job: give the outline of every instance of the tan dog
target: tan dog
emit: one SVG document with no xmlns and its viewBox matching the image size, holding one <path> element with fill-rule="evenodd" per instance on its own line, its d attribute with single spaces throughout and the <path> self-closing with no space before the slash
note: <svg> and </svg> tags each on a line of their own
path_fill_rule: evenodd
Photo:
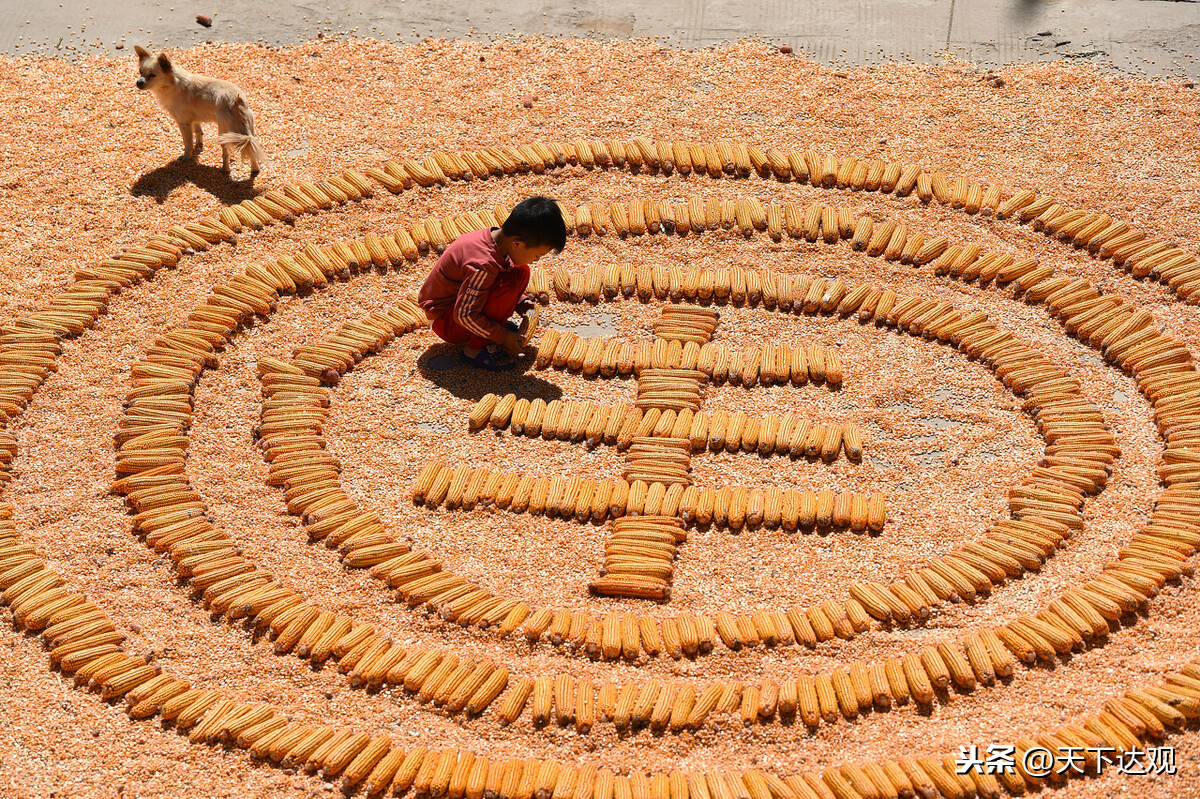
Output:
<svg viewBox="0 0 1200 799">
<path fill-rule="evenodd" d="M 202 123 L 217 123 L 218 141 L 222 148 L 222 170 L 228 172 L 231 152 L 250 161 L 251 177 L 259 172 L 261 162 L 267 160 L 267 155 L 254 136 L 253 119 L 245 94 L 235 85 L 227 81 L 191 73 L 172 63 L 168 56 L 161 52 L 155 56 L 141 46 L 136 46 L 135 51 L 140 60 L 137 88 L 150 90 L 178 124 L 184 143 L 184 159 L 193 159 L 202 149 Z"/>
</svg>

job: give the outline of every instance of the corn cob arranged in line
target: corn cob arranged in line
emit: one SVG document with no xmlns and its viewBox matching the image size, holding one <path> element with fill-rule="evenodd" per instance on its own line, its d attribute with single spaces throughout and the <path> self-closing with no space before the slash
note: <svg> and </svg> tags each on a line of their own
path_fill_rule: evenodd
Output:
<svg viewBox="0 0 1200 799">
<path fill-rule="evenodd" d="M 654 325 L 654 333 L 657 338 L 696 343 L 702 345 L 711 340 L 718 321 L 718 313 L 714 310 L 698 306 L 667 305 Z M 682 271 L 670 285 L 669 290 L 673 295 L 677 287 L 681 297 L 687 292 Z"/>
<path fill-rule="evenodd" d="M 825 528 L 850 528 L 857 532 L 880 533 L 886 523 L 886 508 L 883 494 L 836 493 L 828 490 L 820 492 L 736 487 L 728 487 L 717 490 L 704 489 L 696 493 L 683 493 L 678 512 L 686 522 L 739 529 L 743 526 L 778 526 L 790 532 L 800 529 Z"/>
<path fill-rule="evenodd" d="M 663 369 L 644 369 L 638 379 L 636 407 L 644 411 L 651 409 L 662 411 L 672 411 L 676 414 L 687 409 L 693 413 L 699 410 L 703 400 L 703 390 L 706 379 L 703 373 L 697 370 Z"/>
<path fill-rule="evenodd" d="M 655 508 L 661 507 L 663 496 L 656 496 L 670 485 L 690 485 L 690 470 L 691 446 L 687 439 L 652 435 L 632 438 L 631 446 L 626 450 L 626 465 L 623 471 L 623 478 L 631 484 L 637 481 L 646 482 L 657 495 L 647 498 L 653 501 Z M 663 489 L 655 489 L 653 484 L 661 484 Z M 658 512 L 654 510 L 646 513 Z"/>
<path fill-rule="evenodd" d="M 674 516 L 643 515 L 615 519 L 610 523 L 611 535 L 605 544 L 605 558 L 600 578 L 589 584 L 591 592 L 602 595 L 665 600 L 669 599 L 673 564 L 679 544 L 687 540 L 681 520 Z"/>
<path fill-rule="evenodd" d="M 535 361 L 535 368 L 557 367 L 590 375 L 601 374 L 606 376 L 639 374 L 648 369 L 682 372 L 698 371 L 705 380 L 735 383 L 751 388 L 760 383 L 767 385 L 791 382 L 797 386 L 810 382 L 837 387 L 842 383 L 845 374 L 842 360 L 837 351 L 816 343 L 804 347 L 781 344 L 747 350 L 729 350 L 725 346 L 708 343 L 700 344 L 699 339 L 683 342 L 687 334 L 669 332 L 654 345 L 638 345 L 632 341 L 613 338 L 582 339 L 570 332 L 561 334 L 554 330 L 546 330 L 540 336 Z M 929 306 L 942 313 L 924 315 L 915 321 L 925 324 L 921 331 L 931 336 L 939 335 L 956 320 L 948 308 Z"/>
<path fill-rule="evenodd" d="M 227 740 L 254 747 L 275 761 L 320 769 L 327 778 L 342 775 L 347 789 L 365 781 L 368 791 L 416 789 L 427 793 L 486 791 L 486 786 L 527 785 L 532 796 L 551 797 L 567 769 L 567 786 L 584 785 L 589 795 L 613 799 L 622 794 L 651 797 L 655 787 L 673 796 L 752 795 L 772 796 L 819 795 L 851 796 L 874 795 L 886 785 L 897 795 L 920 794 L 967 795 L 952 758 L 925 757 L 876 762 L 848 763 L 819 775 L 807 774 L 782 780 L 756 771 L 671 773 L 650 778 L 641 773 L 615 779 L 609 771 L 559 766 L 556 761 L 488 761 L 463 751 L 430 752 L 422 746 L 406 754 L 385 737 L 275 721 L 269 709 L 220 700 L 211 692 L 183 692 L 183 702 L 169 703 L 163 711 L 196 740 Z M 941 674 L 946 665 L 927 658 L 906 658 L 894 674 L 918 688 L 887 683 L 880 671 L 892 675 L 893 669 L 873 669 L 859 662 L 833 674 L 745 686 L 733 683 L 694 687 L 655 679 L 616 691 L 610 683 L 599 688 L 564 674 L 520 684 L 509 695 L 508 722 L 515 720 L 534 691 L 535 719 L 568 724 L 595 713 L 624 729 L 634 725 L 676 731 L 699 726 L 713 710 L 739 713 L 746 724 L 796 713 L 810 726 L 867 711 L 885 688 L 897 696 L 925 698 L 930 672 Z M 1033 746 L 1106 745 L 1120 751 L 1137 749 L 1142 738 L 1181 728 L 1196 714 L 1197 665 L 1189 664 L 1159 684 L 1130 690 L 1121 698 L 1108 701 L 1101 713 L 1016 746 L 1022 752 Z M 981 796 L 998 795 L 1000 783 L 1019 794 L 1042 784 L 1019 769 L 995 779 L 983 774 L 963 776 Z M 1098 772 L 1101 764 L 1086 759 L 1055 780 Z M 942 645 L 937 652 L 957 661 L 956 651 Z"/>
<path fill-rule="evenodd" d="M 1002 218 L 1019 210 L 1022 219 L 1033 221 L 1036 228 L 1092 249 L 1102 257 L 1114 256 L 1118 263 L 1130 263 L 1136 275 L 1159 275 L 1190 298 L 1200 278 L 1198 263 L 1193 257 L 1155 242 L 1140 244 L 1145 234 L 1130 232 L 1126 223 L 1113 223 L 1109 217 L 1068 209 L 1045 198 L 1029 200 L 1030 193 L 1022 193 L 1001 204 L 997 187 L 984 188 L 959 179 L 950 182 L 941 175 L 930 176 L 918 170 L 903 171 L 894 188 L 901 194 L 911 191 L 909 183 L 915 181 L 924 200 L 939 197 L 970 212 L 995 210 Z M 946 242 L 940 237 L 925 244 L 923 235 L 902 236 L 896 225 L 885 225 L 869 245 L 864 238 L 871 221 L 813 205 L 810 209 L 810 238 L 822 237 L 831 242 L 854 233 L 856 247 L 917 264 L 939 258 Z M 746 200 L 730 204 L 729 221 L 720 202 L 700 214 L 705 217 L 703 225 L 725 226 L 736 221 L 743 230 L 772 229 L 772 235 L 781 235 L 790 209 L 767 208 L 761 217 L 755 211 L 754 201 Z M 967 254 L 955 264 L 953 259 L 939 259 L 939 268 L 972 279 L 991 280 L 995 275 L 988 269 L 1003 257 L 983 254 L 973 259 Z M 862 187 L 856 177 L 848 179 L 854 188 L 874 186 L 873 175 L 879 164 L 855 164 L 851 158 L 841 165 L 857 176 L 862 166 Z M 645 229 L 654 232 L 645 211 L 647 201 L 632 201 L 617 214 L 620 219 L 635 218 L 634 229 L 638 230 L 637 218 L 647 219 Z M 891 182 L 888 174 L 901 165 L 886 165 L 879 182 L 881 190 Z M 450 226 L 459 233 L 472 225 L 471 221 L 457 218 Z M 637 288 L 637 293 L 643 296 L 661 296 L 652 285 Z M 789 235 L 804 235 L 801 224 L 787 225 Z M 727 269 L 720 281 L 736 283 L 735 271 Z M 736 296 L 732 286 L 718 288 L 718 296 Z M 772 228 L 769 221 L 773 212 L 781 218 L 776 228 Z M 1122 237 L 1122 243 L 1103 249 L 1104 243 Z M 591 230 L 586 220 L 571 225 Z M 570 218 L 584 220 L 586 215 L 578 212 Z M 1127 239 L 1137 245 L 1120 248 Z M 977 271 L 971 268 L 972 260 L 979 264 Z"/>
<path fill-rule="evenodd" d="M 527 491 L 543 496 L 540 503 L 532 505 L 518 495 L 492 495 L 478 489 L 473 501 L 517 512 L 529 512 L 577 519 L 653 515 L 665 507 L 680 514 L 684 520 L 738 529 L 743 526 L 781 526 L 788 531 L 818 527 L 848 527 L 857 532 L 880 533 L 886 523 L 886 507 L 882 494 L 837 494 L 827 491 L 816 493 L 793 490 L 730 488 L 712 493 L 710 488 L 695 494 L 681 490 L 690 484 L 690 443 L 685 439 L 664 439 L 646 437 L 632 439 L 638 443 L 625 473 L 634 479 L 615 482 L 589 481 L 579 477 L 523 478 Z M 453 508 L 468 485 L 484 485 L 483 471 L 490 485 L 501 486 L 505 479 L 493 472 L 460 467 L 455 470 L 437 460 L 422 469 L 414 486 L 414 496 L 430 507 L 445 504 Z M 612 503 L 606 507 L 596 507 L 594 498 L 600 495 L 601 486 Z M 716 502 L 701 515 L 708 492 Z"/>
<path fill-rule="evenodd" d="M 797 457 L 806 454 L 832 461 L 844 452 L 846 458 L 858 462 L 862 456 L 862 439 L 860 427 L 851 423 L 822 425 L 796 418 L 792 413 L 781 417 L 771 414 L 760 417 L 747 417 L 743 414 L 726 417 L 701 412 L 693 415 L 692 440 L 713 450 L 757 452 L 761 455 L 779 454 Z M 700 431 L 710 431 L 706 439 L 699 436 Z"/>
</svg>

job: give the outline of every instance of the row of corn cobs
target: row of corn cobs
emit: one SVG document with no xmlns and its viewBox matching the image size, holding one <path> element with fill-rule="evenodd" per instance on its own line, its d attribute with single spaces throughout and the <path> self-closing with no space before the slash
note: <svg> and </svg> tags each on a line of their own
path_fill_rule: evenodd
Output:
<svg viewBox="0 0 1200 799">
<path fill-rule="evenodd" d="M 1013 664 L 1003 644 L 992 636 L 976 634 L 968 639 L 967 657 L 947 645 L 927 648 L 902 658 L 868 664 L 859 661 L 830 673 L 748 685 L 735 681 L 697 687 L 686 682 L 655 679 L 619 686 L 608 681 L 599 685 L 564 674 L 520 678 L 501 704 L 501 719 L 514 722 L 528 705 L 535 725 L 554 723 L 589 731 L 597 721 L 612 722 L 621 730 L 645 726 L 657 731 L 697 729 L 712 712 L 739 713 L 747 726 L 776 715 L 784 720 L 799 719 L 812 728 L 844 718 L 852 720 L 864 713 L 912 701 L 927 707 L 937 695 L 951 689 L 974 690 L 976 663 L 990 683 L 999 674 L 1011 674 Z M 1103 712 L 1053 734 L 1017 743 L 1019 751 L 1040 745 L 1048 748 L 1114 745 L 1130 749 L 1144 735 L 1158 740 L 1169 730 L 1180 730 L 1200 715 L 1200 668 L 1190 663 L 1180 673 L 1170 675 L 1166 683 L 1129 691 L 1121 698 L 1107 701 Z M 909 764 L 893 762 L 841 768 L 841 774 L 853 785 L 877 787 L 882 792 L 837 794 L 852 796 L 899 796 L 904 786 L 921 789 L 922 782 L 906 782 L 923 772 Z M 936 790 L 932 789 L 921 795 L 970 796 L 976 795 L 939 782 Z M 1012 772 L 1003 779 L 1011 790 L 1023 789 L 1022 772 Z M 1072 773 L 1093 773 L 1097 764 L 1090 760 Z M 1061 785 L 1062 772 L 1049 782 Z M 876 776 L 886 776 L 886 782 L 875 781 Z"/>
<path fill-rule="evenodd" d="M 709 378 L 704 372 L 694 369 L 668 368 L 652 368 L 642 369 L 638 375 L 635 407 L 644 411 L 657 410 L 661 413 L 671 411 L 677 414 L 687 411 L 698 412 L 703 401 L 704 387 Z"/>
<path fill-rule="evenodd" d="M 597 686 L 564 674 L 520 678 L 498 706 L 500 721 L 510 723 L 520 716 L 531 699 L 533 720 L 536 725 L 552 720 L 589 728 L 597 721 L 614 723 L 620 731 L 645 726 L 658 730 L 696 730 L 714 713 L 739 713 L 746 726 L 777 719 L 787 724 L 796 719 L 813 729 L 843 719 L 850 720 L 911 702 L 927 709 L 940 693 L 973 691 L 980 681 L 993 684 L 997 676 L 1012 676 L 1014 665 L 1011 655 L 999 638 L 985 631 L 968 636 L 963 651 L 946 643 L 928 647 L 901 657 L 869 662 L 859 661 L 814 675 L 803 674 L 780 681 L 769 679 L 760 682 L 722 681 L 697 686 L 689 682 L 652 679 L 620 684 L 606 681 Z M 646 640 L 641 644 L 654 651 L 679 645 L 691 634 L 696 651 L 707 651 L 718 637 L 733 647 L 756 644 L 765 636 L 773 643 L 795 636 L 783 614 L 762 613 L 759 626 L 741 625 L 731 614 L 721 613 L 714 622 L 706 617 L 673 617 L 661 640 Z M 584 633 L 580 643 L 569 630 L 561 635 L 564 644 L 587 648 L 619 650 L 624 627 L 638 624 L 629 613 L 611 617 Z M 553 637 L 553 622 L 542 634 Z M 682 637 L 668 644 L 666 639 L 677 634 Z M 653 637 L 659 628 L 646 628 Z"/>
<path fill-rule="evenodd" d="M 661 435 L 658 424 L 647 419 L 645 429 L 650 435 L 635 436 L 627 449 L 622 478 L 628 482 L 640 481 L 650 484 L 678 485 L 687 486 L 691 484 L 691 444 L 686 438 L 670 436 L 674 415 L 686 418 L 700 411 L 708 375 L 696 369 L 653 367 L 638 371 L 635 408 L 650 416 L 664 416 Z M 655 323 L 656 343 L 670 356 L 672 346 L 680 350 L 684 340 L 693 347 L 704 345 L 710 341 L 718 321 L 715 310 L 674 305 L 663 309 Z M 658 577 L 642 576 L 641 581 Z M 669 579 L 661 581 L 664 589 Z"/>
<path fill-rule="evenodd" d="M 562 266 L 554 272 L 553 285 L 559 299 L 578 301 L 621 296 L 636 297 L 645 302 L 654 299 L 674 301 L 708 302 L 714 299 L 800 313 L 832 312 L 846 294 L 839 282 L 804 274 L 794 275 L 766 268 L 757 270 L 735 266 L 712 269 L 621 264 L 611 264 L 605 267 L 591 266 L 573 272 Z M 957 262 L 967 248 L 956 245 L 951 258 L 948 240 L 941 236 L 926 241 L 921 232 L 909 236 L 907 226 L 888 219 L 878 223 L 864 216 L 857 229 L 872 234 L 865 237 L 860 248 L 857 240 L 852 240 L 853 246 L 866 252 L 920 265 L 933 261 L 941 271 L 948 271 L 944 265 Z M 529 292 L 543 302 L 549 300 L 550 278 L 542 268 L 531 269 Z M 1001 278 L 1016 267 L 1012 260 L 1002 260 L 991 278 Z M 969 245 L 977 258 L 999 258 L 973 245 Z M 888 250 L 888 242 L 894 242 L 898 251 Z"/>
<path fill-rule="evenodd" d="M 674 516 L 648 516 L 615 518 L 610 524 L 611 535 L 605 542 L 604 561 L 599 578 L 589 582 L 589 588 L 594 594 L 658 600 L 669 600 L 673 565 L 680 544 L 687 540 L 687 534 L 680 519 Z"/>
<path fill-rule="evenodd" d="M 736 229 L 748 238 L 759 230 L 779 242 L 784 235 L 814 243 L 849 242 L 853 249 L 907 264 L 921 265 L 935 259 L 947 245 L 944 238 L 909 232 L 908 226 L 891 220 L 877 221 L 868 215 L 856 215 L 853 209 L 813 202 L 805 207 L 793 202 L 763 204 L 756 196 L 729 199 L 694 197 L 686 203 L 673 204 L 664 200 L 639 199 L 582 205 L 572 209 L 560 203 L 560 209 L 569 229 L 594 231 L 599 235 L 611 232 L 622 236 L 664 232 L 680 233 Z M 552 286 L 559 299 L 596 302 L 618 296 L 693 298 L 737 303 L 769 301 L 776 289 L 752 270 L 744 270 L 744 281 L 733 268 L 702 272 L 663 267 L 637 267 L 640 277 L 629 274 L 632 267 L 610 265 L 572 274 L 560 269 L 555 272 Z"/>
<path fill-rule="evenodd" d="M 677 338 L 660 338 L 653 342 L 601 337 L 581 337 L 572 331 L 562 332 L 552 328 L 544 330 L 538 340 L 535 368 L 551 366 L 580 372 L 587 376 L 641 375 L 645 369 L 670 369 L 697 370 L 716 382 L 730 381 L 750 388 L 760 382 L 764 385 L 781 384 L 791 381 L 795 386 L 811 382 L 839 386 L 843 377 L 843 366 L 837 351 L 816 342 L 804 347 L 784 343 L 740 350 L 730 350 L 718 344 L 683 341 Z"/>
<path fill-rule="evenodd" d="M 626 453 L 626 463 L 621 476 L 629 484 L 639 480 L 648 484 L 661 483 L 668 486 L 675 484 L 686 486 L 691 484 L 691 445 L 686 439 L 655 436 L 634 437 Z"/>
<path fill-rule="evenodd" d="M 674 483 L 595 479 L 578 475 L 542 477 L 471 467 L 464 464 L 452 468 L 438 459 L 423 466 L 413 485 L 413 502 L 431 507 L 443 506 L 453 509 L 492 505 L 503 510 L 598 521 L 625 516 L 676 516 L 703 526 L 711 524 L 736 530 L 749 526 L 769 525 L 791 531 L 810 528 L 847 527 L 856 531 L 881 532 L 886 516 L 883 494 L 870 494 L 799 491 L 795 489 L 730 487 L 714 488 Z"/>
<path fill-rule="evenodd" d="M 1162 239 L 1150 238 L 1147 233 L 1134 228 L 1127 222 L 1114 219 L 1107 214 L 1074 209 L 1051 198 L 1026 190 L 1019 192 L 1001 205 L 997 214 L 1001 218 L 1014 217 L 1024 222 L 1029 222 L 1034 229 L 1083 249 L 1100 258 L 1109 258 L 1138 277 L 1153 276 L 1169 285 L 1188 302 L 1194 302 L 1200 287 L 1200 260 Z"/>
<path fill-rule="evenodd" d="M 413 159 L 387 162 L 383 171 L 370 169 L 367 173 L 396 192 L 415 184 L 424 186 L 529 171 L 540 173 L 547 169 L 572 165 L 588 168 L 622 168 L 655 170 L 687 176 L 694 171 L 714 178 L 733 176 L 744 178 L 753 174 L 785 181 L 810 182 L 816 187 L 892 192 L 904 197 L 915 190 L 922 201 L 936 200 L 974 212 L 990 213 L 1000 205 L 1000 190 L 997 185 L 986 189 L 960 178 L 951 182 L 940 173 L 928 174 L 918 166 L 880 160 L 837 159 L 812 149 L 803 151 L 769 148 L 765 152 L 756 146 L 726 141 L 711 143 L 655 142 L 640 137 L 634 141 L 582 139 L 566 143 L 534 143 L 516 146 L 499 146 L 458 153 L 439 152 L 420 161 Z M 605 221 L 593 219 L 589 222 L 593 227 Z"/>
<path fill-rule="evenodd" d="M 653 331 L 656 338 L 680 341 L 682 343 L 692 342 L 701 345 L 711 341 L 719 321 L 719 315 L 715 309 L 686 305 L 671 304 L 663 307 L 653 326 Z"/>
<path fill-rule="evenodd" d="M 689 407 L 678 411 L 623 405 L 610 406 L 584 401 L 529 399 L 487 394 L 477 403 L 467 420 L 471 429 L 476 430 L 489 425 L 497 429 L 511 426 L 513 434 L 595 444 L 605 443 L 627 451 L 637 439 L 654 437 L 688 441 L 692 453 L 705 451 L 756 452 L 765 456 L 773 454 L 816 457 L 831 461 L 843 453 L 852 461 L 861 461 L 863 448 L 861 429 L 853 423 L 811 423 L 792 414 L 749 416 L 742 412 L 693 412 Z"/>
<path fill-rule="evenodd" d="M 552 717 L 588 729 L 597 720 L 614 722 L 620 729 L 643 725 L 675 731 L 698 728 L 712 712 L 740 712 L 746 726 L 776 717 L 785 722 L 797 717 L 811 728 L 912 702 L 924 708 L 933 705 L 937 696 L 954 690 L 968 692 L 1013 674 L 1015 663 L 1009 638 L 987 628 L 965 637 L 961 650 L 948 644 L 933 645 L 901 657 L 871 662 L 858 661 L 820 674 L 746 684 L 736 680 L 701 686 L 655 680 L 622 684 L 603 682 L 598 689 L 588 681 L 575 682 L 568 674 L 520 679 L 499 705 L 500 720 L 510 723 L 522 713 L 532 693 L 534 723 L 544 723 Z M 666 619 L 661 628 L 629 614 L 612 615 L 577 628 L 577 617 L 561 611 L 535 613 L 526 628 L 527 635 L 549 637 L 551 641 L 597 652 L 592 656 L 619 657 L 625 641 L 641 639 L 632 650 L 702 652 L 711 647 L 718 636 L 732 647 L 768 641 L 773 644 L 803 634 L 811 636 L 816 625 L 804 615 L 759 612 L 751 623 L 720 613 L 714 622 L 706 617 L 679 616 Z M 1183 716 L 1176 712 L 1172 726 L 1183 721 Z M 1109 706 L 1128 705 L 1123 699 Z"/>
<path fill-rule="evenodd" d="M 541 144 L 491 148 L 471 154 L 438 153 L 422 161 L 388 162 L 386 169 L 367 172 L 394 192 L 418 182 L 422 185 L 530 170 L 536 172 L 568 164 L 602 168 L 645 167 L 686 175 L 694 170 L 711 175 L 768 176 L 784 181 L 793 179 L 820 187 L 891 192 L 903 197 L 915 191 L 921 202 L 937 201 L 955 208 L 1033 222 L 1034 227 L 1124 266 L 1138 276 L 1151 275 L 1167 283 L 1190 302 L 1200 293 L 1200 261 L 1183 250 L 1105 214 L 1081 211 L 1025 189 L 1003 201 L 998 184 L 987 187 L 895 161 L 843 159 L 810 151 L 759 149 L 755 146 L 731 143 L 712 144 L 583 140 L 565 144 Z M 568 227 L 581 235 L 613 229 L 617 234 L 696 231 L 718 227 L 767 230 L 778 239 L 785 230 L 790 236 L 836 241 L 836 237 L 863 239 L 871 235 L 858 230 L 860 221 L 847 211 L 814 204 L 802 210 L 792 204 L 762 204 L 695 198 L 687 204 L 675 204 L 665 201 L 644 201 L 635 208 L 596 204 L 563 210 Z"/>
</svg>

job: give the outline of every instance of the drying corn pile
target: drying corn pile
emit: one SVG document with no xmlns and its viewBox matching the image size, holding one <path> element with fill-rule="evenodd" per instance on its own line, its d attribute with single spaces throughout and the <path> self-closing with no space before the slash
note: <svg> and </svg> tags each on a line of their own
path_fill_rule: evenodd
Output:
<svg viewBox="0 0 1200 799">
<path fill-rule="evenodd" d="M 54 233 L 25 230 L 51 276 L 20 273 L 21 244 L 7 240 L 12 299 L 0 327 L 0 593 L 7 629 L 0 795 L 397 795 L 457 799 L 856 799 L 1196 794 L 1200 689 L 1193 557 L 1200 546 L 1200 381 L 1194 362 L 1200 271 L 1195 177 L 1172 175 L 1146 190 L 1113 159 L 1156 128 L 1152 114 L 1100 141 L 1065 87 L 1044 107 L 1033 89 L 1018 105 L 1057 132 L 1081 136 L 1112 187 L 1080 194 L 1072 182 L 1093 167 L 1075 151 L 1002 143 L 964 161 L 951 131 L 915 140 L 881 111 L 941 80 L 962 114 L 995 113 L 968 80 L 901 71 L 868 92 L 803 61 L 778 65 L 756 44 L 690 55 L 635 45 L 535 42 L 518 45 L 313 45 L 283 54 L 259 95 L 292 91 L 292 71 L 312 70 L 311 108 L 329 111 L 343 60 L 404 71 L 406 107 L 443 127 L 419 134 L 374 111 L 311 123 L 354 146 L 286 157 L 255 193 L 232 194 L 199 177 L 114 221 L 95 211 Z M 515 374 L 485 375 L 456 364 L 412 298 L 438 253 L 464 232 L 502 223 L 515 201 L 535 191 L 560 198 L 569 245 L 532 269 L 540 323 Z M 667 121 L 677 112 L 637 76 L 650 57 L 673 84 L 745 100 L 757 85 L 776 89 L 749 120 L 697 101 L 690 124 L 603 122 L 588 92 Z M 576 74 L 585 92 L 537 125 L 509 123 L 496 92 L 532 63 Z M 798 136 L 797 70 L 807 86 L 861 93 L 893 145 L 850 124 Z M 36 220 L 34 184 L 64 205 L 84 202 L 38 163 L 2 177 Z M 1156 92 L 1155 109 L 1184 115 L 1158 87 L 1076 76 L 1088 103 L 1110 95 L 1128 117 L 1142 108 L 1122 92 Z M 426 100 L 450 70 L 473 114 L 499 125 L 487 135 Z M 1011 746 L 1015 768 L 956 773 L 961 747 Z M 1173 746 L 1178 773 L 1120 774 L 1116 762 Z M 14 86 L 77 69 L 54 62 L 3 64 Z M 295 100 L 266 100 L 268 125 L 291 134 Z M 579 58 L 608 59 L 604 79 L 578 76 Z M 1041 773 L 1024 758 L 1045 748 L 1059 766 Z M 1061 74 L 1030 66 L 1028 79 L 1052 86 Z M 123 132 L 114 145 L 128 161 L 138 144 Z M 5 152 L 29 155 L 10 134 Z"/>
</svg>

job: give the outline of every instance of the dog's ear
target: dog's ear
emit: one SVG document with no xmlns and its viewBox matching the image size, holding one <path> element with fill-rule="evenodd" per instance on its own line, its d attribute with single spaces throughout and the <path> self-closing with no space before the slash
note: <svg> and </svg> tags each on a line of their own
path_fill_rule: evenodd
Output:
<svg viewBox="0 0 1200 799">
<path fill-rule="evenodd" d="M 140 45 L 136 45 L 134 49 L 136 55 L 140 58 L 145 58 L 150 57 L 151 53 L 144 48 Z"/>
<path fill-rule="evenodd" d="M 159 67 L 164 73 L 168 73 L 172 71 L 172 64 L 168 56 L 164 53 L 160 52 L 157 59 Z"/>
</svg>

